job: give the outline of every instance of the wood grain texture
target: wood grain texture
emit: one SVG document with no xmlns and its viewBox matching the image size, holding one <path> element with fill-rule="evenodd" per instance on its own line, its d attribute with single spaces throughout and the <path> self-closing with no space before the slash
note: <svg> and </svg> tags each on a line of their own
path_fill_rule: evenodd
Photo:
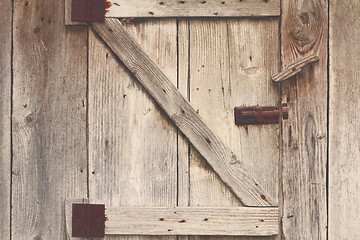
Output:
<svg viewBox="0 0 360 240">
<path fill-rule="evenodd" d="M 328 2 L 321 0 L 285 0 L 282 6 L 281 49 L 283 68 L 287 67 L 293 62 L 305 56 L 316 55 L 320 58 L 320 62 L 306 68 L 296 77 L 295 81 L 287 82 L 282 85 L 282 104 L 289 106 L 289 119 L 282 123 L 282 167 L 283 215 L 282 219 L 284 238 L 289 239 L 326 239 L 327 217 L 326 200 L 327 130 L 327 97 L 328 93 L 327 74 L 327 41 L 328 29 L 327 10 Z"/>
<path fill-rule="evenodd" d="M 248 171 L 243 168 L 242 163 L 204 123 L 189 103 L 177 90 L 171 82 L 157 66 L 143 51 L 127 32 L 125 28 L 115 19 L 106 19 L 104 23 L 93 23 L 92 25 L 97 32 L 112 49 L 127 67 L 132 72 L 165 112 L 196 148 L 205 158 L 221 178 L 244 203 L 249 206 L 268 206 L 274 204 L 272 196 L 266 192 Z"/>
<path fill-rule="evenodd" d="M 11 189 L 11 60 L 12 32 L 12 1 L 8 0 L 2 0 L 0 3 L 0 30 L 1 28 L 0 37 L 0 239 L 6 240 L 10 240 L 10 223 Z"/>
<path fill-rule="evenodd" d="M 189 84 L 188 80 L 189 70 L 189 60 L 188 56 L 189 42 L 189 20 L 178 20 L 177 35 L 177 45 L 178 47 L 177 52 L 178 72 L 177 87 L 180 93 L 189 101 Z M 178 130 L 178 206 L 182 206 L 184 207 L 189 205 L 189 183 L 190 179 L 189 166 L 189 153 L 190 143 L 182 133 Z"/>
<path fill-rule="evenodd" d="M 265 236 L 274 235 L 278 233 L 278 208 L 240 207 L 217 208 L 205 207 L 132 207 L 113 208 L 107 206 L 105 212 L 107 219 L 105 223 L 105 234 L 138 235 L 211 235 L 230 236 L 234 235 Z"/>
<path fill-rule="evenodd" d="M 63 1 L 49 0 L 37 0 L 33 1 L 14 1 L 14 53 L 13 112 L 12 120 L 13 136 L 12 209 L 12 239 L 16 240 L 41 239 L 66 239 L 64 199 L 71 197 L 86 197 L 87 191 L 86 123 L 86 73 L 87 69 L 86 52 L 87 33 L 85 28 L 77 28 L 65 29 L 64 22 Z"/>
<path fill-rule="evenodd" d="M 272 71 L 278 71 L 279 60 L 278 47 L 278 19 L 269 19 L 265 21 L 261 19 L 244 19 L 218 20 L 200 19 L 190 21 L 189 74 L 190 102 L 212 131 L 220 137 L 240 159 L 244 166 L 250 169 L 269 193 L 277 199 L 278 187 L 279 136 L 279 125 L 235 127 L 233 111 L 235 106 L 248 105 L 277 105 L 278 100 L 278 88 L 271 82 L 270 75 Z M 194 148 L 190 150 L 190 206 L 240 206 L 240 202 L 222 182 L 212 169 Z M 190 239 L 258 239 L 251 237 L 232 238 L 226 237 L 193 237 Z M 280 239 L 280 236 L 269 238 L 272 239 Z M 186 81 L 185 78 L 178 81 Z"/>
<path fill-rule="evenodd" d="M 189 21 L 185 19 L 178 19 L 177 22 L 177 65 L 178 76 L 177 83 L 177 87 L 180 93 L 189 101 L 189 83 L 188 79 L 189 71 L 189 60 L 188 56 L 189 44 Z M 178 163 L 177 167 L 178 171 L 178 183 L 177 190 L 178 194 L 177 203 L 178 206 L 186 207 L 189 206 L 190 195 L 190 178 L 189 157 L 189 153 L 191 144 L 182 133 L 178 129 Z M 178 236 L 176 240 L 187 240 L 190 238 L 187 236 Z"/>
<path fill-rule="evenodd" d="M 89 146 L 90 198 L 97 199 L 109 206 L 175 206 L 177 202 L 177 130 L 171 122 L 123 64 L 119 63 L 118 59 L 92 30 L 89 41 Z M 153 20 L 124 24 L 129 32 L 149 55 L 164 71 L 175 86 L 177 81 L 176 20 Z M 108 236 L 104 239 L 113 240 L 123 239 L 132 240 L 136 239 L 147 240 L 154 239 L 174 240 L 175 237 Z"/>
<path fill-rule="evenodd" d="M 360 186 L 360 165 L 359 161 L 360 157 L 360 141 L 359 137 L 360 127 L 359 123 L 360 117 L 359 97 L 360 91 L 359 78 L 360 80 L 360 70 L 359 72 L 360 60 L 359 56 L 360 48 L 359 44 L 360 38 L 360 23 L 359 19 L 360 9 L 360 5 L 359 1 L 352 0 L 341 3 L 337 1 L 330 1 L 330 76 L 329 147 L 329 233 L 329 239 L 333 240 L 338 239 L 360 239 L 360 234 L 357 228 L 359 221 L 358 213 L 360 212 L 359 192 Z"/>
<path fill-rule="evenodd" d="M 320 60 L 318 56 L 314 55 L 310 55 L 312 56 L 308 56 L 298 59 L 294 62 L 288 65 L 283 71 L 272 76 L 272 80 L 275 82 L 281 82 L 289 79 L 293 77 L 297 74 L 302 71 L 302 69 L 306 67 L 308 65 L 319 61 Z"/>
<path fill-rule="evenodd" d="M 109 8 L 107 8 L 106 17 L 114 17 L 118 18 L 129 17 L 223 17 L 256 16 L 280 16 L 280 0 L 251 0 L 247 1 L 229 0 L 218 1 L 210 0 L 206 1 L 198 0 L 190 0 L 182 1 L 164 0 L 160 1 L 148 0 L 137 1 L 129 0 L 109 0 L 108 3 Z"/>
</svg>

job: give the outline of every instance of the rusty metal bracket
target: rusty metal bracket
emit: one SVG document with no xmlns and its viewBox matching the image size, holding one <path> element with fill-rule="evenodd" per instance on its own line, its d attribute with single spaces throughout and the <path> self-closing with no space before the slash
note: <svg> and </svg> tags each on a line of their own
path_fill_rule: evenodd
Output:
<svg viewBox="0 0 360 240">
<path fill-rule="evenodd" d="M 71 17 L 72 21 L 82 21 L 101 22 L 105 21 L 105 0 L 72 0 L 72 4 Z"/>
<path fill-rule="evenodd" d="M 234 112 L 235 120 L 235 124 L 238 125 L 248 125 L 271 124 L 279 124 L 280 122 L 280 118 L 282 117 L 284 119 L 288 119 L 288 107 L 284 106 L 280 108 L 275 106 L 253 106 L 249 107 L 235 107 Z"/>
<path fill-rule="evenodd" d="M 99 204 L 72 204 L 72 237 L 98 237 L 102 238 L 105 234 L 105 205 Z"/>
</svg>

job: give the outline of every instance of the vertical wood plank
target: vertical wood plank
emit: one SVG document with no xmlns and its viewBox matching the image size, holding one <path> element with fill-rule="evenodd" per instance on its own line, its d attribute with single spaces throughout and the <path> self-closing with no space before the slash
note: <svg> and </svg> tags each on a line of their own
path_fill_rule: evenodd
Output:
<svg viewBox="0 0 360 240">
<path fill-rule="evenodd" d="M 86 53 L 87 33 L 85 28 L 65 28 L 64 23 L 63 1 L 51 0 L 36 0 L 32 1 L 14 1 L 14 72 L 13 95 L 13 162 L 12 203 L 12 239 L 20 240 L 25 239 L 66 239 L 65 222 L 65 199 L 87 197 L 87 176 L 86 131 L 86 82 L 87 62 Z"/>
<path fill-rule="evenodd" d="M 360 38 L 360 23 L 359 19 L 360 9 L 360 2 L 353 0 L 344 2 L 330 1 L 330 93 L 329 140 L 329 239 L 360 239 L 360 234 L 357 230 L 359 219 L 358 214 L 360 210 L 359 196 L 360 182 L 359 173 L 360 175 L 360 141 L 359 137 L 360 127 L 359 123 L 360 115 L 359 99 L 360 91 L 359 82 L 360 76 L 359 72 L 360 60 L 359 56 L 360 48 L 359 44 Z"/>
<path fill-rule="evenodd" d="M 177 86 L 181 94 L 188 100 L 190 100 L 189 89 L 189 39 L 190 35 L 189 28 L 189 21 L 184 19 L 180 20 L 179 18 L 177 31 L 178 37 L 177 41 L 178 49 L 177 55 L 178 59 L 178 81 Z M 178 206 L 189 206 L 190 182 L 189 184 L 190 179 L 189 158 L 190 143 L 178 129 L 178 200 Z M 178 236 L 177 240 L 187 240 L 190 238 L 187 236 Z"/>
<path fill-rule="evenodd" d="M 233 112 L 234 106 L 263 104 L 277 105 L 278 101 L 277 92 L 277 87 L 272 84 L 270 78 L 271 71 L 277 71 L 278 63 L 278 20 L 274 19 L 260 20 L 250 20 L 243 19 L 239 20 L 218 20 L 200 19 L 198 20 L 190 20 L 189 53 L 189 90 L 191 103 L 205 122 L 241 160 L 247 169 L 257 172 L 256 176 L 270 194 L 276 197 L 278 192 L 279 126 L 274 125 L 239 127 L 235 126 Z M 190 206 L 238 206 L 243 204 L 231 193 L 196 150 L 192 147 L 190 151 Z M 192 237 L 192 239 L 234 239 L 222 237 Z M 187 80 L 184 75 L 178 82 L 186 82 Z M 254 239 L 247 237 L 235 239 Z"/>
<path fill-rule="evenodd" d="M 8 0 L 2 0 L 0 3 L 0 30 L 1 28 L 0 37 L 0 74 L 0 213 L 1 211 L 0 220 L 0 239 L 6 240 L 10 240 L 10 223 L 11 187 L 11 56 L 12 34 L 12 1 Z"/>
<path fill-rule="evenodd" d="M 89 78 L 89 116 L 90 198 L 97 199 L 110 206 L 174 206 L 177 202 L 177 130 L 143 88 L 119 62 L 105 45 L 95 34 L 90 33 Z M 133 35 L 136 40 L 172 81 L 176 86 L 177 78 L 177 47 L 176 43 L 177 35 L 176 19 L 170 20 L 154 20 L 129 23 L 124 23 L 126 27 Z M 160 239 L 157 237 L 135 237 L 107 236 L 106 239 Z M 175 239 L 175 237 L 162 237 L 161 239 Z"/>
<path fill-rule="evenodd" d="M 281 49 L 283 69 L 299 58 L 314 54 L 318 55 L 320 59 L 319 63 L 308 66 L 296 77 L 282 85 L 282 103 L 289 107 L 289 119 L 284 121 L 282 125 L 282 167 L 283 215 L 282 219 L 284 238 L 289 239 L 326 239 L 327 216 L 326 201 L 326 173 L 327 151 L 327 67 L 327 43 L 328 29 L 327 10 L 328 2 L 321 0 L 284 0 L 282 4 Z"/>
</svg>

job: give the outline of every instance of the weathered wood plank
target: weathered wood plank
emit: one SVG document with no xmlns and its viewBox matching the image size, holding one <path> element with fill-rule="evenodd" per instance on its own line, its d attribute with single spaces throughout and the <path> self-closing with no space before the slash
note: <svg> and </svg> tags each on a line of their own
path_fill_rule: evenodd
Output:
<svg viewBox="0 0 360 240">
<path fill-rule="evenodd" d="M 235 0 L 226 0 L 220 1 L 208 0 L 210 1 L 194 0 L 179 1 L 167 0 L 158 1 L 150 0 L 137 1 L 129 0 L 109 0 L 109 7 L 107 10 L 106 17 L 115 17 L 119 18 L 124 17 L 219 17 L 252 16 L 280 16 L 280 0 L 271 0 L 267 1 L 261 0 L 241 1 Z"/>
<path fill-rule="evenodd" d="M 185 98 L 189 100 L 189 84 L 188 80 L 189 68 L 189 60 L 188 56 L 189 42 L 189 20 L 178 20 L 178 39 L 177 43 L 178 47 L 178 79 L 177 86 L 180 92 Z M 189 152 L 190 143 L 182 133 L 178 131 L 178 192 L 178 206 L 189 206 Z"/>
<path fill-rule="evenodd" d="M 177 87 L 180 93 L 189 101 L 189 59 L 188 55 L 189 47 L 189 21 L 185 19 L 180 19 L 177 23 L 177 30 L 177 42 L 178 72 Z M 190 187 L 189 150 L 191 145 L 184 135 L 178 130 L 178 190 L 177 205 L 185 207 L 189 206 L 190 195 Z M 178 236 L 176 240 L 188 240 L 189 236 Z"/>
<path fill-rule="evenodd" d="M 0 3 L 0 30 L 1 28 L 0 37 L 0 213 L 0 239 L 6 240 L 10 240 L 10 214 L 11 198 L 10 194 L 11 182 L 11 67 L 12 23 L 12 0 L 2 0 Z"/>
<path fill-rule="evenodd" d="M 308 65 L 319 61 L 320 60 L 318 56 L 314 55 L 310 55 L 312 56 L 308 56 L 301 58 L 297 59 L 296 61 L 288 65 L 283 71 L 272 76 L 273 81 L 276 82 L 281 82 L 289 79 L 293 77 L 297 74 L 302 71 L 302 69 Z"/>
<path fill-rule="evenodd" d="M 120 64 L 117 58 L 95 33 L 91 30 L 89 42 L 89 144 L 90 198 L 98 199 L 107 205 L 116 207 L 123 206 L 176 206 L 177 200 L 177 130 L 153 100 L 146 92 L 124 65 Z M 162 68 L 171 81 L 175 86 L 177 79 L 176 20 L 157 20 L 153 19 L 133 24 L 125 24 L 126 28 L 145 50 L 154 61 Z M 106 240 L 130 239 L 153 240 L 157 239 L 168 240 L 175 240 L 175 237 L 168 237 L 106 236 Z"/>
<path fill-rule="evenodd" d="M 359 135 L 360 127 L 359 123 L 360 117 L 360 108 L 359 103 L 360 89 L 359 85 L 360 73 L 359 67 L 360 63 L 359 55 L 360 51 L 359 40 L 360 42 L 360 23 L 359 19 L 360 9 L 359 1 L 352 0 L 343 2 L 337 1 L 331 1 L 330 8 L 330 71 L 329 138 L 329 239 L 333 240 L 340 239 L 360 239 L 360 232 L 358 231 L 360 206 L 359 198 L 360 182 L 360 140 Z"/>
<path fill-rule="evenodd" d="M 269 193 L 273 195 L 277 202 L 278 185 L 279 137 L 279 125 L 235 127 L 233 112 L 235 106 L 244 105 L 278 105 L 278 88 L 271 82 L 270 75 L 272 71 L 278 71 L 279 61 L 278 47 L 278 19 L 236 19 L 228 20 L 202 19 L 190 21 L 190 84 L 190 99 L 191 103 L 205 122 L 230 148 L 240 158 L 244 165 L 252 171 Z M 239 201 L 221 181 L 212 169 L 194 148 L 191 148 L 190 163 L 190 206 L 237 206 L 242 205 Z M 257 239 L 252 237 L 242 237 L 237 239 Z M 231 239 L 228 237 L 218 237 L 213 239 Z M 205 239 L 202 237 L 193 237 L 190 239 Z"/>
<path fill-rule="evenodd" d="M 221 178 L 246 205 L 253 206 L 268 206 L 274 204 L 274 200 L 242 166 L 242 163 L 204 123 L 189 103 L 177 90 L 171 82 L 157 66 L 143 51 L 140 47 L 127 32 L 117 19 L 106 19 L 104 23 L 92 23 L 94 28 L 128 68 L 132 72 L 165 112 L 190 141 L 205 158 Z"/>
<path fill-rule="evenodd" d="M 284 121 L 282 125 L 282 167 L 283 215 L 282 219 L 284 239 L 326 239 L 327 216 L 326 201 L 327 126 L 327 98 L 328 94 L 327 75 L 327 36 L 328 30 L 327 11 L 328 1 L 318 0 L 285 0 L 282 6 L 281 48 L 283 69 L 304 56 L 317 55 L 321 59 L 317 64 L 311 65 L 305 69 L 296 77 L 295 81 L 284 83 L 282 87 L 282 103 L 289 107 L 289 119 Z"/>
<path fill-rule="evenodd" d="M 86 112 L 86 91 L 87 53 L 86 49 L 87 33 L 85 28 L 77 28 L 65 29 L 64 20 L 63 2 L 55 0 L 39 0 L 35 1 L 14 1 L 14 53 L 13 110 L 13 159 L 12 204 L 12 239 L 16 240 L 41 239 L 66 239 L 64 199 L 74 197 L 87 197 Z"/>
<path fill-rule="evenodd" d="M 105 224 L 105 234 L 138 235 L 209 235 L 232 236 L 236 235 L 263 236 L 268 236 L 278 234 L 278 208 L 240 207 L 224 207 L 220 208 L 202 207 L 151 207 L 146 208 L 142 207 L 118 208 L 106 207 L 105 213 L 107 217 Z"/>
</svg>

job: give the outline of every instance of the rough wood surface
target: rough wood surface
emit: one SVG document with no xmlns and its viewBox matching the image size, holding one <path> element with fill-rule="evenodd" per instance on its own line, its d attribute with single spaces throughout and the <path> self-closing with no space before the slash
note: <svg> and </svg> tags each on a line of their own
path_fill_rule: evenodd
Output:
<svg viewBox="0 0 360 240">
<path fill-rule="evenodd" d="M 132 0 L 109 0 L 106 15 L 106 17 L 114 17 L 118 18 L 129 17 L 224 17 L 247 16 L 280 16 L 280 0 L 251 0 L 247 1 L 231 0 L 216 1 L 212 0 L 205 1 L 197 0 L 176 1 L 170 0 L 163 0 L 159 1 L 149 0 L 136 1 Z"/>
<path fill-rule="evenodd" d="M 11 60 L 12 30 L 12 0 L 2 0 L 0 3 L 0 30 L 1 28 L 0 37 L 0 239 L 5 240 L 10 240 L 10 214 L 11 198 L 10 194 L 11 182 Z"/>
<path fill-rule="evenodd" d="M 185 98 L 177 90 L 171 82 L 151 59 L 145 54 L 141 48 L 127 32 L 120 22 L 115 19 L 106 19 L 104 23 L 92 23 L 93 27 L 104 40 L 127 67 L 136 77 L 176 125 L 184 134 L 208 162 L 221 178 L 244 203 L 249 206 L 268 206 L 274 204 L 273 197 L 267 193 L 248 171 L 242 166 L 243 164 L 240 159 L 236 157 L 232 151 L 228 149 L 218 137 L 211 132 Z"/>
<path fill-rule="evenodd" d="M 105 234 L 138 235 L 202 235 L 239 236 L 243 235 L 254 236 L 268 236 L 278 234 L 278 208 L 240 207 L 217 208 L 211 207 L 146 207 L 127 207 L 118 208 L 106 207 L 105 213 L 107 218 L 105 225 Z"/>
<path fill-rule="evenodd" d="M 166 116 L 124 65 L 120 64 L 117 58 L 95 33 L 91 30 L 89 42 L 89 160 L 89 171 L 90 175 L 89 186 L 90 198 L 98 199 L 107 205 L 116 207 L 123 206 L 175 206 L 177 202 L 177 131 Z M 124 24 L 127 29 L 134 38 L 171 80 L 172 84 L 176 85 L 177 79 L 176 20 L 157 20 L 153 20 Z M 124 239 L 131 240 L 136 239 L 149 240 L 154 239 L 175 240 L 175 237 L 166 237 L 108 236 L 104 239 L 113 240 Z"/>
<path fill-rule="evenodd" d="M 177 21 L 177 61 L 178 80 L 177 78 L 177 87 L 180 93 L 189 101 L 189 84 L 188 77 L 189 73 L 188 69 L 189 65 L 188 53 L 189 47 L 189 21 L 185 19 L 181 19 Z M 178 171 L 178 183 L 177 190 L 178 194 L 177 205 L 180 206 L 185 207 L 189 206 L 190 192 L 190 180 L 189 157 L 190 143 L 182 133 L 178 129 L 178 163 L 177 167 Z M 178 236 L 176 240 L 187 240 L 190 238 L 187 236 Z"/>
<path fill-rule="evenodd" d="M 279 125 L 237 127 L 234 122 L 233 110 L 235 106 L 244 105 L 277 105 L 278 100 L 278 87 L 271 82 L 270 76 L 271 72 L 278 71 L 279 59 L 278 48 L 273 46 L 278 46 L 278 20 L 248 19 L 216 20 L 200 19 L 190 21 L 189 29 L 190 33 L 189 37 L 190 43 L 188 52 L 189 56 L 189 79 L 180 78 L 178 82 L 189 81 L 190 102 L 212 131 L 220 137 L 240 159 L 246 167 L 250 169 L 269 193 L 273 195 L 277 202 L 278 184 L 279 138 Z M 240 202 L 222 182 L 212 169 L 194 148 L 190 150 L 190 206 L 240 206 Z M 252 237 L 242 237 L 237 239 L 257 239 Z M 202 237 L 193 237 L 190 239 L 206 239 Z M 213 239 L 231 239 L 218 237 Z M 274 237 L 270 239 L 281 239 L 280 238 Z"/>
<path fill-rule="evenodd" d="M 38 0 L 36 1 L 14 1 L 14 49 L 13 114 L 12 118 L 13 140 L 12 207 L 12 239 L 16 240 L 41 239 L 66 239 L 64 200 L 71 197 L 87 197 L 86 116 L 86 75 L 87 69 L 86 52 L 87 33 L 85 28 L 77 28 L 65 29 L 64 20 L 63 1 L 51 0 Z"/>
<path fill-rule="evenodd" d="M 316 55 L 320 58 L 319 63 L 310 66 L 302 71 L 297 77 L 296 81 L 289 82 L 282 84 L 282 103 L 289 107 L 289 119 L 284 121 L 282 125 L 282 167 L 283 215 L 282 219 L 284 239 L 326 239 L 327 216 L 326 201 L 326 173 L 327 151 L 327 42 L 328 29 L 327 12 L 328 2 L 321 0 L 287 0 L 282 2 L 281 48 L 283 68 L 287 67 L 292 63 L 305 56 Z"/>
<path fill-rule="evenodd" d="M 293 77 L 297 74 L 303 70 L 303 68 L 310 64 L 317 62 L 320 60 L 318 56 L 314 55 L 310 55 L 312 56 L 308 56 L 301 58 L 297 59 L 296 61 L 290 64 L 282 71 L 272 76 L 272 80 L 275 82 L 281 82 L 289 79 Z"/>
<path fill-rule="evenodd" d="M 359 81 L 360 77 L 360 60 L 359 56 L 360 50 L 360 23 L 359 19 L 360 9 L 360 2 L 355 0 L 341 2 L 333 0 L 330 6 L 330 77 L 329 146 L 329 239 L 333 240 L 340 239 L 360 239 L 360 232 L 358 231 L 360 206 L 359 198 L 360 182 L 360 140 L 359 136 L 360 128 L 360 107 L 359 103 L 360 87 Z"/>
</svg>

